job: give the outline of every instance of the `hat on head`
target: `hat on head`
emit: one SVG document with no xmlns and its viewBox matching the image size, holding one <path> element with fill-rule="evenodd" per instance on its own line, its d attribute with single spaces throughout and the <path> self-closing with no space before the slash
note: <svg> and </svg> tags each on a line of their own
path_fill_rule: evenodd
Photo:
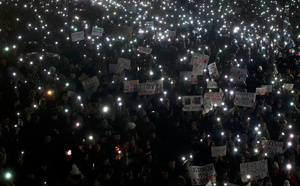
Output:
<svg viewBox="0 0 300 186">
<path fill-rule="evenodd" d="M 81 174 L 81 172 L 75 164 L 72 165 L 72 170 L 70 172 L 71 175 L 76 175 Z"/>
<path fill-rule="evenodd" d="M 131 131 L 132 130 L 136 127 L 136 124 L 132 122 L 128 122 L 128 127 Z"/>
</svg>

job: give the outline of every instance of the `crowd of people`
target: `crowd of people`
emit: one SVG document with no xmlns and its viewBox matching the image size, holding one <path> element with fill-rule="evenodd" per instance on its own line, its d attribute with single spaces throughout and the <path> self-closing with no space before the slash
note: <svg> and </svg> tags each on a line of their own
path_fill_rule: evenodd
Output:
<svg viewBox="0 0 300 186">
<path fill-rule="evenodd" d="M 84 0 L 30 1 L 0 0 L 0 44 L 1 48 L 0 63 L 0 125 L 0 163 L 1 185 L 84 185 L 103 186 L 120 185 L 124 186 L 133 185 L 189 186 L 193 184 L 187 166 L 201 166 L 213 163 L 216 173 L 216 181 L 213 185 L 273 185 L 277 186 L 289 185 L 296 186 L 300 184 L 300 135 L 299 131 L 300 97 L 300 78 L 298 2 L 265 0 L 257 1 L 203 0 L 191 1 L 92 1 Z M 192 84 L 181 78 L 180 71 L 192 71 L 191 59 L 194 53 L 209 55 L 208 65 L 215 62 L 220 76 L 214 80 L 205 67 L 203 74 L 198 76 L 196 84 Z M 203 95 L 208 92 L 223 92 L 222 104 L 214 106 L 205 113 L 204 108 L 197 111 L 187 111 L 183 109 L 182 96 Z M 258 180 L 249 178 L 247 182 L 241 182 L 240 163 L 258 161 L 266 158 L 268 162 L 268 175 Z M 137 79 L 141 83 L 158 80 L 163 81 L 163 91 L 157 94 L 141 95 L 137 92 L 124 92 L 124 81 Z M 234 103 L 235 92 L 254 92 L 262 85 L 272 85 L 272 89 L 262 95 L 257 94 L 255 102 L 252 107 L 239 106 Z M 283 144 L 282 152 L 271 156 L 266 153 L 261 144 L 262 140 L 272 140 Z M 247 69 L 247 78 L 245 82 L 238 82 L 231 78 L 229 70 L 233 67 Z M 116 72 L 111 69 L 111 64 L 117 64 L 119 57 L 131 60 L 130 69 L 125 69 L 121 72 Z M 113 38 L 115 26 L 132 27 L 132 34 L 123 38 Z M 99 84 L 96 91 L 88 92 L 82 84 L 83 79 L 97 77 Z M 226 156 L 212 157 L 211 147 L 226 146 Z M 72 42 L 71 33 L 85 30 L 85 40 Z M 93 25 L 105 29 L 102 37 L 90 36 Z M 218 89 L 207 89 L 207 80 L 216 81 Z M 140 46 L 151 48 L 151 53 L 141 53 L 136 49 Z M 165 36 L 163 32 L 169 29 L 177 32 L 174 37 Z M 145 27 L 145 21 L 154 21 L 154 27 Z M 284 83 L 294 84 L 289 90 L 283 87 Z M 163 35 L 156 34 L 159 30 Z"/>
</svg>

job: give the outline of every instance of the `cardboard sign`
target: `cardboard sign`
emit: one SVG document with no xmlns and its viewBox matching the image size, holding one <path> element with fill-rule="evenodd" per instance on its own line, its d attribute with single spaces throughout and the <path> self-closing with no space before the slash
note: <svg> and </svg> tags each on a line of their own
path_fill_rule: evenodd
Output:
<svg viewBox="0 0 300 186">
<path fill-rule="evenodd" d="M 202 110 L 202 105 L 203 103 L 202 96 L 198 95 L 200 96 L 183 96 L 182 99 L 183 107 L 183 111 L 198 111 Z"/>
<path fill-rule="evenodd" d="M 168 30 L 167 32 L 166 30 L 166 36 L 169 37 L 176 37 L 176 31 L 172 31 Z"/>
<path fill-rule="evenodd" d="M 265 153 L 267 153 L 267 157 L 272 158 L 277 155 L 281 153 L 283 148 L 283 142 L 268 140 L 262 140 L 261 142 L 262 148 L 263 148 Z"/>
<path fill-rule="evenodd" d="M 294 85 L 295 84 L 285 83 L 284 82 L 283 87 L 282 85 L 283 90 L 287 90 L 291 91 L 293 89 Z"/>
<path fill-rule="evenodd" d="M 138 49 L 138 50 L 140 53 L 151 54 L 152 50 L 151 48 L 139 46 Z"/>
<path fill-rule="evenodd" d="M 255 93 L 251 93 L 241 92 L 236 91 L 235 94 L 234 104 L 238 106 L 253 107 L 255 105 L 256 95 Z"/>
<path fill-rule="evenodd" d="M 208 68 L 209 74 L 212 79 L 219 79 L 220 75 L 218 71 L 218 69 L 215 62 L 210 64 L 209 63 Z"/>
<path fill-rule="evenodd" d="M 91 35 L 93 36 L 97 36 L 102 37 L 103 33 L 104 33 L 104 29 L 102 28 L 94 27 L 93 26 Z"/>
<path fill-rule="evenodd" d="M 265 92 L 267 92 L 272 93 L 273 91 L 273 86 L 271 85 L 261 85 L 261 88 L 265 88 Z"/>
<path fill-rule="evenodd" d="M 73 43 L 74 42 L 80 41 L 85 39 L 84 36 L 84 31 L 80 31 L 80 32 L 71 33 L 71 37 Z"/>
<path fill-rule="evenodd" d="M 216 179 L 215 174 L 216 174 L 215 169 L 213 164 L 212 163 L 204 166 L 188 166 L 188 170 L 191 180 L 193 186 L 198 185 L 202 185 L 207 184 L 210 180 L 212 183 L 216 182 Z"/>
<path fill-rule="evenodd" d="M 130 66 L 131 60 L 123 58 L 120 58 L 119 56 L 117 66 L 117 71 L 120 72 L 121 72 L 125 69 L 130 70 Z"/>
<path fill-rule="evenodd" d="M 226 156 L 226 146 L 224 145 L 225 146 L 221 146 L 211 147 L 211 153 L 212 157 Z"/>
<path fill-rule="evenodd" d="M 158 94 L 164 92 L 163 83 L 163 81 L 161 80 L 147 80 L 147 83 L 152 82 L 154 82 L 156 84 L 155 93 L 156 94 Z"/>
<path fill-rule="evenodd" d="M 154 29 L 154 21 L 146 21 L 146 23 L 145 24 L 147 29 L 155 30 Z"/>
<path fill-rule="evenodd" d="M 86 79 L 87 80 L 81 81 L 84 89 L 87 95 L 90 96 L 92 93 L 96 92 L 99 85 L 99 79 L 98 81 L 97 76 L 94 76 L 94 77 Z"/>
<path fill-rule="evenodd" d="M 221 105 L 223 101 L 223 97 L 224 93 L 222 92 L 207 92 L 204 94 L 204 98 L 209 97 L 210 97 L 213 105 L 219 106 Z"/>
<path fill-rule="evenodd" d="M 198 75 L 203 75 L 203 71 L 205 67 L 206 69 L 209 60 L 209 56 L 201 54 L 195 53 L 193 53 L 191 60 L 191 64 L 193 65 L 193 69 L 192 71 Z"/>
<path fill-rule="evenodd" d="M 124 83 L 124 93 L 135 92 L 137 91 L 137 85 L 139 84 L 139 80 L 129 80 L 131 81 L 126 81 L 122 82 Z"/>
<path fill-rule="evenodd" d="M 180 71 L 180 76 L 183 83 L 193 84 L 197 84 L 198 80 L 197 78 L 197 74 L 193 72 L 189 71 L 182 71 L 181 73 Z"/>
<path fill-rule="evenodd" d="M 241 177 L 243 182 L 248 182 L 247 175 L 249 175 L 251 176 L 251 180 L 257 180 L 262 179 L 267 176 L 268 171 L 267 160 L 259 160 L 261 161 L 257 161 L 245 163 L 241 163 L 240 165 L 240 169 Z"/>
<path fill-rule="evenodd" d="M 266 91 L 265 88 L 256 88 L 256 94 L 259 95 L 265 95 Z"/>
<path fill-rule="evenodd" d="M 156 83 L 154 82 L 149 82 L 147 83 L 139 83 L 137 86 L 138 95 L 150 95 L 155 94 L 156 87 Z"/>
<path fill-rule="evenodd" d="M 216 82 L 214 81 L 207 81 L 207 88 L 210 89 L 214 89 L 218 88 L 218 86 Z"/>
<path fill-rule="evenodd" d="M 123 37 L 128 40 L 129 40 L 133 37 L 132 36 L 133 27 L 116 26 L 115 26 L 111 35 L 111 37 L 120 38 L 118 37 Z"/>
<path fill-rule="evenodd" d="M 236 82 L 245 82 L 247 77 L 247 69 L 243 69 L 235 67 L 232 67 L 230 70 L 230 78 L 233 78 L 233 81 Z"/>
</svg>

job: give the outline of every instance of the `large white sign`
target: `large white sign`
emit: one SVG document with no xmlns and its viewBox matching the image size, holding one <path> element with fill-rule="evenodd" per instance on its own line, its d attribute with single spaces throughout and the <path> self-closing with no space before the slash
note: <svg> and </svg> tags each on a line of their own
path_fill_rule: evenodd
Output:
<svg viewBox="0 0 300 186">
<path fill-rule="evenodd" d="M 218 71 L 218 69 L 215 62 L 210 64 L 209 63 L 208 68 L 210 77 L 215 80 L 215 79 L 219 79 L 220 75 Z"/>
<path fill-rule="evenodd" d="M 84 36 L 84 31 L 80 31 L 80 32 L 71 33 L 72 42 L 75 42 L 80 41 L 85 39 Z"/>
<path fill-rule="evenodd" d="M 212 163 L 204 166 L 189 166 L 188 169 L 191 180 L 193 186 L 198 185 L 202 185 L 207 184 L 210 180 L 212 183 L 216 182 L 215 175 L 216 174 L 215 169 L 213 164 Z"/>
<path fill-rule="evenodd" d="M 196 84 L 197 84 L 198 80 L 197 82 L 197 74 L 193 72 L 189 71 L 182 71 L 181 73 L 180 71 L 180 76 L 183 83 Z"/>
<path fill-rule="evenodd" d="M 233 78 L 233 81 L 238 82 L 245 82 L 247 77 L 247 69 L 244 69 L 233 67 L 230 70 L 230 78 Z"/>
<path fill-rule="evenodd" d="M 245 163 L 241 163 L 240 165 L 240 169 L 241 177 L 243 182 L 247 182 L 249 181 L 247 177 L 248 175 L 251 176 L 251 180 L 257 180 L 262 179 L 267 176 L 268 170 L 267 160 L 259 160 L 261 161 L 257 161 Z"/>
<path fill-rule="evenodd" d="M 207 92 L 204 94 L 204 98 L 209 97 L 210 97 L 213 105 L 219 106 L 221 105 L 223 101 L 223 97 L 224 93 L 222 92 Z"/>
<path fill-rule="evenodd" d="M 138 49 L 138 50 L 140 53 L 151 54 L 152 50 L 151 48 L 139 46 Z"/>
<path fill-rule="evenodd" d="M 235 94 L 234 104 L 238 106 L 253 107 L 255 103 L 256 95 L 255 93 L 251 93 L 241 92 L 236 91 Z"/>
<path fill-rule="evenodd" d="M 124 81 L 124 93 L 132 92 L 136 92 L 137 90 L 137 85 L 139 84 L 139 80 L 131 80 L 129 81 Z"/>
<path fill-rule="evenodd" d="M 192 71 L 198 75 L 203 75 L 204 68 L 206 68 L 208 64 L 209 58 L 209 57 L 210 56 L 196 53 L 193 53 L 191 60 L 192 66 L 193 64 L 193 69 Z"/>
<path fill-rule="evenodd" d="M 264 149 L 264 152 L 267 153 L 267 157 L 273 158 L 276 155 L 280 154 L 282 152 L 283 146 L 283 142 L 268 140 L 262 140 L 261 144 L 263 149 Z"/>
<path fill-rule="evenodd" d="M 202 105 L 203 103 L 202 96 L 198 95 L 200 96 L 184 96 L 182 97 L 182 101 L 184 108 L 183 106 L 183 111 L 198 111 L 202 110 Z"/>
<path fill-rule="evenodd" d="M 226 146 L 224 145 L 225 146 L 221 146 L 211 147 L 211 153 L 212 157 L 214 157 L 225 156 L 226 154 Z"/>
<path fill-rule="evenodd" d="M 97 36 L 102 37 L 103 33 L 104 33 L 104 29 L 102 28 L 97 27 L 93 27 L 92 30 L 91 36 L 92 35 L 93 36 Z"/>
</svg>

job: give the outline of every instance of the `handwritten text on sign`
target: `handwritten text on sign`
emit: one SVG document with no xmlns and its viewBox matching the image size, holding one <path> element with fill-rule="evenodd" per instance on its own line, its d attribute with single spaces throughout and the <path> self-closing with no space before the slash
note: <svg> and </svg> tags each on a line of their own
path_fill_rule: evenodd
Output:
<svg viewBox="0 0 300 186">
<path fill-rule="evenodd" d="M 139 80 L 133 80 L 129 81 L 124 81 L 124 93 L 133 92 L 137 91 L 137 85 L 139 84 Z"/>
<path fill-rule="evenodd" d="M 80 31 L 80 32 L 71 33 L 72 42 L 75 42 L 80 41 L 85 39 L 84 36 L 84 31 Z"/>
<path fill-rule="evenodd" d="M 83 87 L 87 95 L 91 95 L 92 93 L 96 92 L 99 85 L 99 82 L 96 76 L 93 77 L 88 79 L 87 79 L 83 81 L 82 82 Z"/>
<path fill-rule="evenodd" d="M 230 70 L 230 78 L 234 78 L 232 79 L 236 82 L 245 82 L 247 77 L 247 71 L 248 70 L 239 68 L 233 67 Z"/>
<path fill-rule="evenodd" d="M 240 92 L 236 91 L 235 94 L 234 104 L 238 106 L 253 107 L 255 103 L 256 95 L 255 93 L 250 93 Z"/>
<path fill-rule="evenodd" d="M 138 49 L 139 52 L 142 53 L 149 54 L 153 51 L 152 50 L 151 48 L 139 46 Z"/>
<path fill-rule="evenodd" d="M 156 83 L 154 82 L 151 82 L 147 83 L 139 83 L 137 86 L 138 94 L 141 95 L 150 95 L 155 94 L 156 87 Z"/>
<path fill-rule="evenodd" d="M 283 146 L 283 142 L 268 140 L 262 140 L 261 144 L 263 149 L 264 149 L 264 152 L 267 153 L 267 157 L 273 158 L 276 155 L 280 154 L 282 152 Z"/>
<path fill-rule="evenodd" d="M 214 105 L 220 106 L 221 105 L 223 101 L 223 97 L 224 93 L 222 92 L 206 92 L 204 96 L 206 99 L 206 97 L 210 97 L 213 104 Z"/>
<path fill-rule="evenodd" d="M 225 146 L 221 146 L 211 147 L 211 153 L 212 157 L 214 157 L 225 156 L 226 154 L 226 146 L 224 145 Z"/>
<path fill-rule="evenodd" d="M 213 175 L 215 175 L 215 169 L 213 164 L 212 163 L 204 166 L 189 166 L 188 169 L 189 173 L 193 186 L 198 185 L 203 185 L 209 182 L 210 180 L 215 183 L 215 180 L 212 180 L 211 179 L 214 177 L 214 179 L 216 178 Z"/>
<path fill-rule="evenodd" d="M 191 63 L 192 61 L 193 68 L 193 72 L 194 72 L 198 75 L 203 75 L 204 68 L 206 68 L 209 60 L 209 56 L 201 54 L 195 53 L 192 56 Z"/>
<path fill-rule="evenodd" d="M 241 177 L 243 182 L 248 182 L 247 175 L 250 175 L 252 180 L 257 180 L 262 179 L 266 176 L 267 176 L 268 171 L 267 160 L 259 160 L 261 161 L 257 161 L 245 163 L 241 163 L 240 166 L 240 172 L 242 177 Z"/>
<path fill-rule="evenodd" d="M 210 77 L 215 80 L 216 78 L 217 80 L 220 76 L 220 75 L 218 71 L 218 69 L 215 62 L 210 64 L 209 63 L 208 68 Z"/>
<path fill-rule="evenodd" d="M 197 74 L 193 72 L 189 71 L 181 71 L 180 74 L 181 79 L 183 83 L 193 84 L 197 84 Z"/>
<path fill-rule="evenodd" d="M 102 37 L 104 30 L 103 28 L 93 27 L 91 35 L 93 36 L 97 36 Z"/>
</svg>

